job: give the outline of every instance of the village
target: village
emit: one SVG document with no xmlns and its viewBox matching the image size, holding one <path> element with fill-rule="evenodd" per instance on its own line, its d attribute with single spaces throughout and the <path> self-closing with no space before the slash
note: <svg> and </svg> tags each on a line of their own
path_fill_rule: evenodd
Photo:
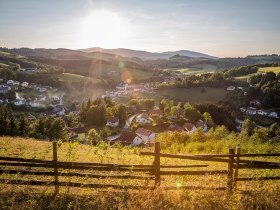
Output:
<svg viewBox="0 0 280 210">
<path fill-rule="evenodd" d="M 2 78 L 0 81 L 0 104 L 9 105 L 23 111 L 31 111 L 29 112 L 36 111 L 42 112 L 45 114 L 49 114 L 53 116 L 61 116 L 65 114 L 66 110 L 63 104 L 63 99 L 64 93 L 56 88 L 49 86 L 44 86 L 33 83 L 29 84 L 28 82 L 21 82 L 14 80 L 10 80 L 4 81 Z"/>
<path fill-rule="evenodd" d="M 135 106 L 130 106 L 125 102 L 126 110 L 128 116 L 125 125 L 121 124 L 118 117 L 107 117 L 106 122 L 107 129 L 115 130 L 114 134 L 106 137 L 105 139 L 110 145 L 120 141 L 123 145 L 138 146 L 147 146 L 153 144 L 157 134 L 160 132 L 175 132 L 184 133 L 188 135 L 200 128 L 206 133 L 210 128 L 202 118 L 192 124 L 185 116 L 184 109 L 180 107 L 176 114 L 165 115 L 162 110 L 157 105 L 148 110 L 140 110 Z M 0 104 L 9 105 L 27 112 L 28 119 L 35 120 L 40 116 L 62 117 L 67 126 L 67 119 L 71 113 L 77 118 L 81 102 L 76 102 L 76 109 L 70 110 L 65 106 L 65 102 L 63 98 L 65 93 L 54 87 L 25 82 L 19 82 L 15 80 L 6 80 L 0 79 Z M 119 102 L 123 99 L 129 100 L 136 94 L 141 93 L 156 94 L 156 88 L 152 87 L 149 83 L 137 84 L 120 83 L 114 90 L 108 90 L 100 97 L 104 99 L 109 98 L 114 102 Z M 241 131 L 243 120 L 247 116 L 253 117 L 258 116 L 266 117 L 275 120 L 279 120 L 279 113 L 275 110 L 268 110 L 262 109 L 260 100 L 256 99 L 251 101 L 248 107 L 240 107 L 240 119 L 236 117 L 236 130 Z M 82 124 L 75 127 L 67 127 L 70 141 L 78 140 L 82 142 L 86 142 L 87 134 L 90 128 Z M 230 86 L 225 89 L 229 92 L 242 91 L 244 97 L 247 93 L 246 88 L 239 86 Z M 153 130 L 153 125 L 162 125 L 166 125 L 159 131 Z"/>
<path fill-rule="evenodd" d="M 240 115 L 239 113 L 239 118 L 236 118 L 236 129 L 239 133 L 241 131 L 243 122 L 245 120 L 241 120 L 250 117 L 251 119 L 255 119 L 259 117 L 263 119 L 267 119 L 272 122 L 278 122 L 280 117 L 280 113 L 279 110 L 273 109 L 263 109 L 262 106 L 261 102 L 259 99 L 249 100 L 249 106 L 245 107 L 240 107 L 239 109 Z M 230 93 L 231 92 L 238 91 L 242 91 L 243 95 L 246 96 L 248 92 L 244 90 L 247 90 L 243 87 L 237 86 L 239 87 L 232 86 L 228 86 L 226 90 Z M 260 125 L 256 126 L 264 128 L 268 130 L 270 128 Z"/>
</svg>

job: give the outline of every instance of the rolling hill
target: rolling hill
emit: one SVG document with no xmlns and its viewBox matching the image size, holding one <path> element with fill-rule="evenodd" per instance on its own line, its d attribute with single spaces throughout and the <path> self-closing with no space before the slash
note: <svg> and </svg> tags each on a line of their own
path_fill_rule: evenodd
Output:
<svg viewBox="0 0 280 210">
<path fill-rule="evenodd" d="M 82 49 L 79 51 L 91 53 L 92 52 L 102 52 L 116 54 L 125 57 L 137 57 L 146 60 L 165 59 L 166 59 L 177 54 L 194 58 L 203 58 L 216 59 L 217 57 L 212 56 L 197 52 L 185 50 L 175 51 L 171 51 L 159 53 L 155 53 L 151 52 L 136 50 L 122 48 L 114 49 L 107 49 L 96 47 L 92 48 Z"/>
</svg>

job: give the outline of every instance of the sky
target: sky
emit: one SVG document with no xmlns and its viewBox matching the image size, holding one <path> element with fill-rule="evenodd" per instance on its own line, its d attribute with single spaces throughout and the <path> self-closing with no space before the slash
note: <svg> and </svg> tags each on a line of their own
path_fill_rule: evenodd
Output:
<svg viewBox="0 0 280 210">
<path fill-rule="evenodd" d="M 280 0 L 148 0 L 31 0 L 0 0 L 0 46 L 11 48 L 27 47 L 32 48 L 63 48 L 78 49 L 94 47 L 113 48 L 125 48 L 157 52 L 181 50 L 191 50 L 221 57 L 231 57 L 275 53 L 280 54 Z"/>
</svg>

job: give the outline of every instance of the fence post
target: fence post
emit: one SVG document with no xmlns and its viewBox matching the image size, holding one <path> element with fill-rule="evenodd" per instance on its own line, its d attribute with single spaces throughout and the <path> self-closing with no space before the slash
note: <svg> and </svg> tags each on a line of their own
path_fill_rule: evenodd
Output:
<svg viewBox="0 0 280 210">
<path fill-rule="evenodd" d="M 229 194 L 231 194 L 233 186 L 233 168 L 234 160 L 234 156 L 230 156 L 229 158 L 228 169 L 228 181 L 227 185 Z M 234 149 L 229 149 L 229 155 L 233 155 L 234 153 Z"/>
<path fill-rule="evenodd" d="M 236 156 L 237 154 L 236 160 L 236 164 L 237 162 L 236 167 L 234 171 L 234 185 L 236 188 L 237 184 L 238 172 L 239 166 L 239 162 L 240 158 L 241 157 L 237 156 L 241 154 L 241 148 L 239 143 L 236 148 Z"/>
<path fill-rule="evenodd" d="M 54 172 L 54 176 L 55 190 L 55 194 L 58 194 L 59 192 L 58 176 L 57 160 L 57 142 L 55 141 L 53 141 L 53 158 Z"/>
<path fill-rule="evenodd" d="M 160 177 L 160 150 L 161 150 L 160 146 L 160 142 L 155 142 L 155 150 L 154 165 L 155 181 L 155 185 L 156 187 L 160 186 L 160 180 L 161 182 Z"/>
</svg>

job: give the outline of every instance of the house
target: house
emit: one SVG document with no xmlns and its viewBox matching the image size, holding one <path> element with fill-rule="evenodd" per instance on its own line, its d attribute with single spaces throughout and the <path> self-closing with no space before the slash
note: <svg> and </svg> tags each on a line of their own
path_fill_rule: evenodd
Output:
<svg viewBox="0 0 280 210">
<path fill-rule="evenodd" d="M 257 107 L 261 106 L 261 101 L 256 99 L 255 100 L 251 100 L 250 102 L 250 106 Z"/>
<path fill-rule="evenodd" d="M 279 114 L 277 112 L 273 111 L 274 112 L 271 112 L 267 115 L 270 117 L 275 118 L 279 118 Z"/>
<path fill-rule="evenodd" d="M 204 121 L 200 120 L 198 122 L 197 120 L 196 127 L 197 128 L 202 128 L 204 132 L 206 132 L 208 128 L 206 123 Z"/>
<path fill-rule="evenodd" d="M 122 144 L 126 145 L 137 146 L 142 144 L 143 142 L 143 141 L 140 136 L 136 135 L 134 132 L 128 131 L 122 131 L 121 135 L 120 136 L 117 140 L 121 142 Z"/>
<path fill-rule="evenodd" d="M 25 101 L 20 99 L 19 99 L 15 101 L 14 104 L 16 106 L 20 106 L 25 104 Z"/>
<path fill-rule="evenodd" d="M 196 129 L 195 125 L 194 125 L 191 123 L 184 123 L 183 127 L 188 134 L 193 132 L 197 130 Z"/>
<path fill-rule="evenodd" d="M 19 86 L 20 84 L 20 82 L 18 81 L 14 81 L 13 84 L 15 86 Z"/>
<path fill-rule="evenodd" d="M 245 111 L 246 113 L 246 108 L 242 107 L 241 106 L 240 111 L 244 113 Z"/>
<path fill-rule="evenodd" d="M 235 86 L 229 86 L 229 88 L 228 86 L 226 90 L 229 91 L 234 91 L 235 90 Z"/>
<path fill-rule="evenodd" d="M 32 107 L 42 107 L 46 106 L 39 101 L 36 100 L 31 102 L 28 104 Z"/>
<path fill-rule="evenodd" d="M 237 119 L 235 120 L 236 124 L 236 127 L 237 131 L 241 131 L 243 123 L 243 121 L 239 119 Z"/>
<path fill-rule="evenodd" d="M 258 110 L 257 113 L 259 115 L 264 116 L 268 115 L 268 112 L 264 110 L 260 109 L 262 110 Z"/>
<path fill-rule="evenodd" d="M 76 139 L 81 140 L 85 140 L 86 136 L 87 129 L 84 127 L 77 127 L 75 128 L 67 128 L 67 129 L 69 133 L 70 140 Z"/>
<path fill-rule="evenodd" d="M 143 128 L 139 128 L 135 131 L 136 135 L 140 136 L 140 137 L 144 142 L 145 143 L 151 142 L 150 141 L 155 139 L 155 133 L 149 130 Z"/>
<path fill-rule="evenodd" d="M 111 117 L 107 118 L 106 126 L 111 127 L 117 127 L 119 124 L 119 118 L 117 117 Z"/>
<path fill-rule="evenodd" d="M 154 110 L 149 110 L 149 115 L 152 117 L 162 117 L 163 115 L 163 114 L 162 110 L 158 109 L 152 109 Z"/>
<path fill-rule="evenodd" d="M 9 89 L 8 87 L 4 85 L 0 85 L 0 92 L 1 94 L 5 94 L 8 93 Z"/>
<path fill-rule="evenodd" d="M 13 80 L 9 80 L 5 83 L 8 85 L 14 85 L 14 81 Z"/>
<path fill-rule="evenodd" d="M 148 114 L 144 113 L 141 114 L 136 117 L 136 122 L 142 124 L 149 124 L 151 122 L 149 118 Z"/>
<path fill-rule="evenodd" d="M 246 114 L 251 115 L 256 115 L 257 111 L 257 109 L 253 107 L 248 107 L 246 113 Z"/>
<path fill-rule="evenodd" d="M 175 131 L 182 133 L 180 132 L 184 132 L 184 128 L 182 126 L 176 125 L 170 125 L 168 128 L 168 132 L 170 133 L 173 132 L 177 132 Z"/>
<path fill-rule="evenodd" d="M 65 108 L 59 108 L 61 109 L 57 109 L 56 112 L 56 116 L 61 116 L 65 114 Z"/>
<path fill-rule="evenodd" d="M 29 83 L 27 82 L 22 82 L 21 85 L 23 87 L 28 87 L 29 85 Z"/>
</svg>

